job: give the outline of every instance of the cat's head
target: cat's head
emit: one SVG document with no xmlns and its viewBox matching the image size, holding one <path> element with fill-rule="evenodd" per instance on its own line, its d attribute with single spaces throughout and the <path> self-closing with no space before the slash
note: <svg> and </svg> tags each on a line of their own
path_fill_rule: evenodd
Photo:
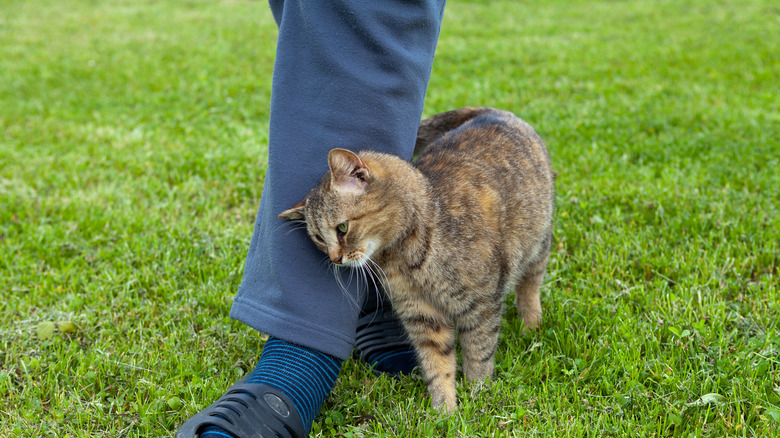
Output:
<svg viewBox="0 0 780 438">
<path fill-rule="evenodd" d="M 355 267 L 364 265 L 370 257 L 393 240 L 393 235 L 402 225 L 402 215 L 399 206 L 392 202 L 393 191 L 385 180 L 387 170 L 382 164 L 383 154 L 361 152 L 360 156 L 348 150 L 336 148 L 329 151 L 328 158 L 329 170 L 317 186 L 299 203 L 280 214 L 279 218 L 289 220 L 302 220 L 306 222 L 308 234 L 319 249 L 326 253 L 333 263 Z"/>
</svg>

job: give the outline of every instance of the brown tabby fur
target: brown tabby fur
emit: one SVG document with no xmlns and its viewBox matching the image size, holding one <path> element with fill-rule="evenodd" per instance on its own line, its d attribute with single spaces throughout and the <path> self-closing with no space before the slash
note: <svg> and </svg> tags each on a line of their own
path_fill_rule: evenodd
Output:
<svg viewBox="0 0 780 438">
<path fill-rule="evenodd" d="M 308 231 L 317 246 L 328 254 L 333 263 L 367 270 L 375 262 L 386 274 L 385 284 L 394 309 L 414 344 L 434 407 L 451 413 L 456 407 L 456 371 L 455 338 L 457 332 L 463 355 L 463 370 L 468 380 L 482 380 L 492 375 L 505 294 L 514 286 L 517 307 L 526 329 L 535 328 L 541 320 L 540 290 L 551 246 L 554 185 L 554 176 L 545 146 L 533 129 L 514 115 L 494 108 L 464 108 L 435 115 L 420 124 L 416 148 L 419 159 L 414 165 L 395 156 L 368 151 L 357 153 L 335 148 L 328 155 L 329 170 L 320 183 L 300 203 L 278 217 L 285 219 L 306 219 Z M 347 220 L 348 224 L 346 234 L 337 228 Z"/>
</svg>

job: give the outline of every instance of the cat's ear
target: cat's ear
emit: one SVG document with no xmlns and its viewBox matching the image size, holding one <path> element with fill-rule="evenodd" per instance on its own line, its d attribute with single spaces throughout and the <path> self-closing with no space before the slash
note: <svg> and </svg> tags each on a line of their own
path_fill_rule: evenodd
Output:
<svg viewBox="0 0 780 438">
<path fill-rule="evenodd" d="M 305 198 L 291 208 L 279 214 L 278 218 L 286 220 L 305 220 L 304 211 L 306 198 Z"/>
<path fill-rule="evenodd" d="M 368 184 L 370 175 L 370 170 L 358 156 L 358 155 L 348 150 L 339 148 L 334 148 L 329 151 L 328 156 L 328 162 L 331 174 L 331 187 L 341 191 L 359 192 L 363 192 Z"/>
</svg>

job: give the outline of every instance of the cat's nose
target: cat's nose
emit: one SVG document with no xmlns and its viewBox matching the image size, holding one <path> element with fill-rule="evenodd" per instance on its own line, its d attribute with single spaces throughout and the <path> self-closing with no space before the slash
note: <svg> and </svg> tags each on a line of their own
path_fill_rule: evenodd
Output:
<svg viewBox="0 0 780 438">
<path fill-rule="evenodd" d="M 337 255 L 332 255 L 330 258 L 331 262 L 335 264 L 341 264 L 343 259 L 343 256 L 341 255 L 335 256 Z"/>
</svg>

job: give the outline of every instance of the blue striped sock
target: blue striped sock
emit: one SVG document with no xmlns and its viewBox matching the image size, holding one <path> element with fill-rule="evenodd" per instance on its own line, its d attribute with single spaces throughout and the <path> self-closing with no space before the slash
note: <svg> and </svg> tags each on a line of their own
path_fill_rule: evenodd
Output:
<svg viewBox="0 0 780 438">
<path fill-rule="evenodd" d="M 343 361 L 321 352 L 276 338 L 270 336 L 265 345 L 260 360 L 246 383 L 266 384 L 281 391 L 290 398 L 301 418 L 307 434 L 325 399 L 331 391 L 338 376 Z M 201 433 L 201 438 L 236 438 L 222 428 L 211 426 Z"/>
<path fill-rule="evenodd" d="M 204 431 L 199 434 L 200 438 L 236 438 L 234 435 L 217 426 L 208 426 Z"/>
</svg>

